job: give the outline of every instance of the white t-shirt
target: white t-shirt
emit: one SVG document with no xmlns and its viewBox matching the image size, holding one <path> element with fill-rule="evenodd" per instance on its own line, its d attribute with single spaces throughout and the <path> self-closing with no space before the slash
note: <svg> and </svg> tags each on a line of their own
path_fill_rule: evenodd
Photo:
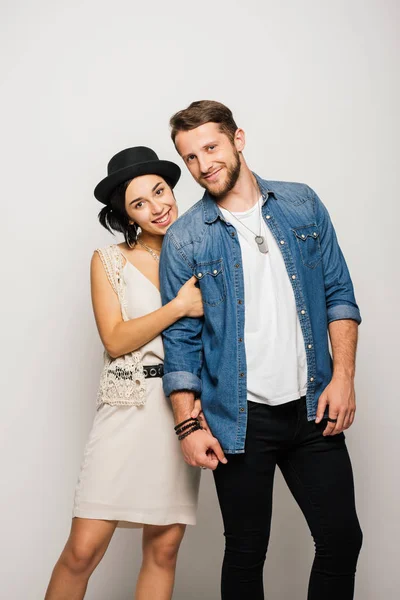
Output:
<svg viewBox="0 0 400 600">
<path fill-rule="evenodd" d="M 233 225 L 237 231 L 241 248 L 245 291 L 245 343 L 247 367 L 247 382 L 248 400 L 271 405 L 278 405 L 297 399 L 306 394 L 307 386 L 307 369 L 306 354 L 303 335 L 297 313 L 294 295 L 282 254 L 275 239 L 260 214 L 262 197 L 259 202 L 249 210 L 241 213 L 232 213 L 220 207 L 225 219 Z M 261 234 L 267 242 L 269 250 L 268 254 L 262 254 L 258 249 L 253 232 L 258 235 L 261 225 Z M 244 224 L 252 231 L 245 229 Z"/>
</svg>

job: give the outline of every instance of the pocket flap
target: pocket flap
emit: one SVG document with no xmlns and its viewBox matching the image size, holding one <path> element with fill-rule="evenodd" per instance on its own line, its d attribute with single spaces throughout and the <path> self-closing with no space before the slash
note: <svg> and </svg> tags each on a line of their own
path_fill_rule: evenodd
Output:
<svg viewBox="0 0 400 600">
<path fill-rule="evenodd" d="M 194 276 L 198 279 L 204 305 L 215 306 L 223 302 L 226 296 L 226 289 L 225 276 L 223 264 L 223 258 L 212 261 L 199 263 L 194 266 L 193 271 Z"/>
<path fill-rule="evenodd" d="M 222 264 L 220 263 L 218 264 L 214 264 L 200 265 L 202 264 L 197 265 L 194 274 L 195 275 L 197 279 L 202 279 L 204 276 L 209 275 L 216 277 L 220 274 L 222 273 Z"/>
<path fill-rule="evenodd" d="M 294 234 L 295 234 L 298 239 L 305 242 L 307 238 L 311 238 L 315 239 L 319 238 L 319 233 L 317 227 L 314 225 L 310 225 L 308 226 L 304 226 L 293 229 Z"/>
</svg>

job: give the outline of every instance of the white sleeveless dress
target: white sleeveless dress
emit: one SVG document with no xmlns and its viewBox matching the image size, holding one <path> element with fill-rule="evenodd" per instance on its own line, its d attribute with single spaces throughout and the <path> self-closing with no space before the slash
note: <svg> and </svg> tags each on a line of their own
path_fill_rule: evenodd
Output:
<svg viewBox="0 0 400 600">
<path fill-rule="evenodd" d="M 146 402 L 144 406 L 111 406 L 104 403 L 97 411 L 87 444 L 75 493 L 73 517 L 119 521 L 118 525 L 122 527 L 141 527 L 145 524 L 162 525 L 178 523 L 195 525 L 196 519 L 200 470 L 185 464 L 174 429 L 174 421 L 170 401 L 164 396 L 161 378 L 148 378 L 146 382 Z M 131 263 L 127 261 L 123 271 L 126 284 L 126 299 L 129 318 L 138 318 L 162 307 L 159 290 Z M 161 364 L 164 358 L 162 339 L 159 335 L 140 349 L 144 365 Z"/>
</svg>

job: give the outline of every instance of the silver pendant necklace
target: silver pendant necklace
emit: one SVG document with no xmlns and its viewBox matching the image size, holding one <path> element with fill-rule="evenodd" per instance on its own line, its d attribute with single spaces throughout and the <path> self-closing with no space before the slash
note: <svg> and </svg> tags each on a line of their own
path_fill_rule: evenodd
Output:
<svg viewBox="0 0 400 600">
<path fill-rule="evenodd" d="M 153 250 L 148 246 L 144 243 L 138 238 L 137 241 L 146 251 L 150 253 L 153 258 L 158 262 L 159 262 L 159 255 Z"/>
<path fill-rule="evenodd" d="M 256 243 L 259 251 L 265 255 L 269 251 L 266 239 L 261 234 L 262 221 L 261 208 L 260 204 L 259 217 L 259 231 L 258 235 L 253 231 L 243 222 L 234 215 L 229 209 L 225 208 L 234 218 L 237 221 L 249 231 L 253 234 Z"/>
</svg>

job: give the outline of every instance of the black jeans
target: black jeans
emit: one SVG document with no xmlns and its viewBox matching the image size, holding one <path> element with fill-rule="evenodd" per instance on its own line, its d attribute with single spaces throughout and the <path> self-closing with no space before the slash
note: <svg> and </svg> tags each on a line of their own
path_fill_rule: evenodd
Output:
<svg viewBox="0 0 400 600">
<path fill-rule="evenodd" d="M 307 421 L 305 398 L 279 406 L 270 406 L 249 402 L 245 454 L 229 455 L 227 465 L 220 464 L 214 472 L 214 476 L 225 529 L 226 545 L 222 573 L 222 600 L 264 600 L 263 569 L 269 540 L 272 506 L 273 479 L 276 465 L 280 468 L 290 490 L 306 518 L 314 540 L 316 551 L 309 584 L 308 600 L 353 600 L 356 564 L 362 541 L 362 535 L 355 509 L 353 475 L 343 433 L 335 436 L 322 436 L 327 420 L 317 424 Z"/>
</svg>

